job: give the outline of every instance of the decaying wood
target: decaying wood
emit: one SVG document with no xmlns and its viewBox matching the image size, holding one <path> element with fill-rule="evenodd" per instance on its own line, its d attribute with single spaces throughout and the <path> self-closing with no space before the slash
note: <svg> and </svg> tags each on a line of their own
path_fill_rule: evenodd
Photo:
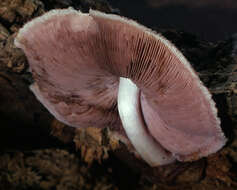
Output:
<svg viewBox="0 0 237 190">
<path fill-rule="evenodd" d="M 31 92 L 28 87 L 32 80 L 30 73 L 27 71 L 28 65 L 25 57 L 22 51 L 14 47 L 13 41 L 17 31 L 26 21 L 45 12 L 45 9 L 41 1 L 24 0 L 15 0 L 10 6 L 8 1 L 0 2 L 0 148 L 2 152 L 11 150 L 18 151 L 30 150 L 34 149 L 57 148 L 78 150 L 79 153 L 84 161 L 90 164 L 97 161 L 101 163 L 106 159 L 119 158 L 118 164 L 123 162 L 130 168 L 143 177 L 157 184 L 156 187 L 162 189 L 176 189 L 185 188 L 190 189 L 190 184 L 194 188 L 198 188 L 233 189 L 237 188 L 237 140 L 236 136 L 237 132 L 237 38 L 233 38 L 214 44 L 198 40 L 195 36 L 181 32 L 173 31 L 159 31 L 176 45 L 184 54 L 194 67 L 202 80 L 209 89 L 217 105 L 222 124 L 222 128 L 229 140 L 227 144 L 221 151 L 208 157 L 195 162 L 185 163 L 177 163 L 166 166 L 151 168 L 136 155 L 128 151 L 127 147 L 112 134 L 112 129 L 106 128 L 102 129 L 90 128 L 83 130 L 72 128 L 65 125 L 54 119 L 48 112 L 36 99 Z M 57 7 L 68 6 L 58 1 Z M 109 12 L 109 7 L 99 7 L 100 9 Z"/>
</svg>

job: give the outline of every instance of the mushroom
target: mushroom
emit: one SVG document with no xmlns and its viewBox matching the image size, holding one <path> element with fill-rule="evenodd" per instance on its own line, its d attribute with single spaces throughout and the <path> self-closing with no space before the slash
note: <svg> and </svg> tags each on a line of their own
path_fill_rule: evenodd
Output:
<svg viewBox="0 0 237 190">
<path fill-rule="evenodd" d="M 112 127 L 116 129 L 123 127 L 129 140 L 140 155 L 150 166 L 164 165 L 174 162 L 176 159 L 180 161 L 188 161 L 195 160 L 215 152 L 225 145 L 226 139 L 220 128 L 220 121 L 217 115 L 217 110 L 209 92 L 204 86 L 189 63 L 184 57 L 170 42 L 160 35 L 134 21 L 115 15 L 92 10 L 87 14 L 71 9 L 64 9 L 60 10 L 53 10 L 27 23 L 19 32 L 15 40 L 15 45 L 25 52 L 35 81 L 30 88 L 42 104 L 59 120 L 71 126 L 78 127 L 86 127 L 90 126 L 101 127 Z"/>
</svg>

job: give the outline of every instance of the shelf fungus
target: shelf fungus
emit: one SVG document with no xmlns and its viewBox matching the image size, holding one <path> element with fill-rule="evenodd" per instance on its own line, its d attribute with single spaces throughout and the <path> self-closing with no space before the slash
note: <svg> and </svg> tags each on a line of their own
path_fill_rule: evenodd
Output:
<svg viewBox="0 0 237 190">
<path fill-rule="evenodd" d="M 217 110 L 210 94 L 188 62 L 184 57 L 170 42 L 160 35 L 133 21 L 119 16 L 92 10 L 87 14 L 71 9 L 63 9 L 61 10 L 53 10 L 27 23 L 19 32 L 15 40 L 15 45 L 25 51 L 35 82 L 30 87 L 37 98 L 57 119 L 71 126 L 78 127 L 86 127 L 90 126 L 101 127 L 115 127 L 123 126 L 129 140 L 139 155 L 151 166 L 165 165 L 176 161 L 192 161 L 216 152 L 224 146 L 226 139 L 220 127 L 220 121 L 217 115 Z"/>
</svg>

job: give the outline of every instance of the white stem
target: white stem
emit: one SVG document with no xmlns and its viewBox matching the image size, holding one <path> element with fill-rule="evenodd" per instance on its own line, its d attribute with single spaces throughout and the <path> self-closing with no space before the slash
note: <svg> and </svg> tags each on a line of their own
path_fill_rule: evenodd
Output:
<svg viewBox="0 0 237 190">
<path fill-rule="evenodd" d="M 129 79 L 120 77 L 118 97 L 118 109 L 121 120 L 124 128 L 129 139 L 133 145 L 136 150 L 140 155 L 150 166 L 154 167 L 160 165 L 164 165 L 173 162 L 174 160 L 170 153 L 166 152 L 161 145 L 156 142 L 151 135 L 147 131 L 143 119 L 141 112 L 140 103 L 140 92 L 136 85 Z"/>
</svg>

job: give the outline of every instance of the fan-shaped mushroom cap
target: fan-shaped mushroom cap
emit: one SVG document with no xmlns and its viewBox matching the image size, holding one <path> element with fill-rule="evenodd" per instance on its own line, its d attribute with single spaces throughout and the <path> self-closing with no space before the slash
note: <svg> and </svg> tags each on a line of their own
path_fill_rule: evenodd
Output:
<svg viewBox="0 0 237 190">
<path fill-rule="evenodd" d="M 221 130 L 216 108 L 209 92 L 203 85 L 185 58 L 173 45 L 161 36 L 142 26 L 133 21 L 114 15 L 106 14 L 96 11 L 92 11 L 88 14 L 83 14 L 72 9 L 51 11 L 43 16 L 35 19 L 27 24 L 20 30 L 15 42 L 17 46 L 23 49 L 27 56 L 35 81 L 31 88 L 40 101 L 61 121 L 73 126 L 80 127 L 94 126 L 101 127 L 120 125 L 116 104 L 118 90 L 119 76 L 131 79 L 141 92 L 140 100 L 142 115 L 149 131 L 148 138 L 153 138 L 179 160 L 190 160 L 205 156 L 218 150 L 223 146 L 226 140 Z M 167 160 L 163 164 L 174 159 L 165 153 Z M 121 118 L 123 122 L 127 120 L 126 116 Z M 124 100 L 122 95 L 119 100 Z"/>
</svg>

